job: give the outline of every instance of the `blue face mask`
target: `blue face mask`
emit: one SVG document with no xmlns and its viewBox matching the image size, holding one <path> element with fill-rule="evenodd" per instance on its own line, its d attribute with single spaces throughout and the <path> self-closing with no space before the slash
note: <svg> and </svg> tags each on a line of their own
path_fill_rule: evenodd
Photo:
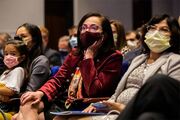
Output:
<svg viewBox="0 0 180 120">
<path fill-rule="evenodd" d="M 76 47 L 77 45 L 77 37 L 73 36 L 72 36 L 69 41 L 70 44 L 72 48 Z"/>
</svg>

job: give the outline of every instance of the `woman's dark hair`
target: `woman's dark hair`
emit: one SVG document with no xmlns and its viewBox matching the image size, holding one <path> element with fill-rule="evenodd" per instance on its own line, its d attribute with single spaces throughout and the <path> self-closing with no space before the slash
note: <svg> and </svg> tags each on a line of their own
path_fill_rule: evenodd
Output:
<svg viewBox="0 0 180 120">
<path fill-rule="evenodd" d="M 120 50 L 124 47 L 126 43 L 125 36 L 125 30 L 123 24 L 117 20 L 111 20 L 110 23 L 111 24 L 115 26 L 117 30 L 117 42 L 115 43 L 116 47 L 116 49 Z"/>
<path fill-rule="evenodd" d="M 22 27 L 24 27 L 29 33 L 32 37 L 32 42 L 33 40 L 34 46 L 30 49 L 29 54 L 32 55 L 28 57 L 30 57 L 30 61 L 31 61 L 35 58 L 43 53 L 42 50 L 43 52 L 42 47 L 42 39 L 41 32 L 38 26 L 35 25 L 30 23 L 26 23 L 22 24 L 21 26 L 19 26 L 17 30 Z"/>
<path fill-rule="evenodd" d="M 101 19 L 102 23 L 101 25 L 103 33 L 105 37 L 105 40 L 102 45 L 97 54 L 97 55 L 109 51 L 110 49 L 114 50 L 115 49 L 113 37 L 112 31 L 109 20 L 105 17 L 98 13 L 89 13 L 85 15 L 84 15 L 80 21 L 78 27 L 77 35 L 78 41 L 79 54 L 80 53 L 82 53 L 84 51 L 80 40 L 80 31 L 81 33 L 80 29 L 83 24 L 85 20 L 91 17 L 97 17 Z"/>
<path fill-rule="evenodd" d="M 145 52 L 147 53 L 151 52 L 150 51 L 146 44 L 144 43 L 145 37 L 144 38 L 145 34 L 149 31 L 147 31 L 147 27 L 151 25 L 157 24 L 164 20 L 167 20 L 167 23 L 169 27 L 171 34 L 170 38 L 171 37 L 170 43 L 171 47 L 166 50 L 165 52 L 173 52 L 179 54 L 180 54 L 180 27 L 178 23 L 177 19 L 174 18 L 174 17 L 164 14 L 160 16 L 155 16 L 151 18 L 149 22 L 144 25 L 143 30 L 143 35 L 142 35 L 144 40 L 142 42 L 143 46 L 144 44 Z"/>
</svg>

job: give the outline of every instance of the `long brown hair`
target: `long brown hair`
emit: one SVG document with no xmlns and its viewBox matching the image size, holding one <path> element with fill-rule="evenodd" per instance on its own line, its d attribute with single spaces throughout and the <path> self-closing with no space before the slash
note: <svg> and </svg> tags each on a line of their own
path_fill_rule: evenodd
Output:
<svg viewBox="0 0 180 120">
<path fill-rule="evenodd" d="M 115 43 L 116 47 L 117 50 L 121 50 L 126 44 L 125 34 L 125 30 L 123 24 L 117 20 L 111 20 L 110 23 L 116 27 L 117 31 L 117 42 Z"/>
</svg>

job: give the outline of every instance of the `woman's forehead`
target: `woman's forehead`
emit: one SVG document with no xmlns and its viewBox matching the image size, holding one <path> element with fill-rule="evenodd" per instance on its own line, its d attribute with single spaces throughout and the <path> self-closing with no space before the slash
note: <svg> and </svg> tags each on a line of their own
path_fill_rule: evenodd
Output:
<svg viewBox="0 0 180 120">
<path fill-rule="evenodd" d="M 101 26 L 101 22 L 102 22 L 100 18 L 95 16 L 94 16 L 87 18 L 84 22 L 83 24 L 88 24 L 86 25 L 92 24 L 96 24 L 100 26 Z"/>
<path fill-rule="evenodd" d="M 161 21 L 158 23 L 154 25 L 158 26 L 168 26 L 167 21 L 166 19 Z"/>
<path fill-rule="evenodd" d="M 18 35 L 20 34 L 24 34 L 28 33 L 28 31 L 25 27 L 21 27 L 17 30 L 16 34 Z"/>
</svg>

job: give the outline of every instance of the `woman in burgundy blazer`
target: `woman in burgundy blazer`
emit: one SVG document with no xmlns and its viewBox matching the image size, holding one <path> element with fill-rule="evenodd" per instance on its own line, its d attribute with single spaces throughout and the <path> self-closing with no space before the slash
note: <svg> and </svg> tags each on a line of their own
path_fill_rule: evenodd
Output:
<svg viewBox="0 0 180 120">
<path fill-rule="evenodd" d="M 38 91 L 34 92 L 28 92 L 22 95 L 21 100 L 22 107 L 23 105 L 32 100 L 33 100 L 33 104 L 37 104 L 44 98 L 50 102 L 50 101 L 54 100 L 57 95 L 62 93 L 68 88 L 64 87 L 70 79 L 71 83 L 68 90 L 68 100 L 65 102 L 70 102 L 77 98 L 89 98 L 106 97 L 110 97 L 115 91 L 117 85 L 121 77 L 121 72 L 122 56 L 120 52 L 115 50 L 115 48 L 113 40 L 113 36 L 109 20 L 105 17 L 97 13 L 87 13 L 81 20 L 78 27 L 78 31 L 77 35 L 78 39 L 78 44 L 77 48 L 73 49 L 64 62 L 57 73 L 41 87 Z M 71 81 L 74 79 L 74 74 L 78 69 L 81 73 L 80 78 L 82 78 L 78 81 L 78 85 L 73 85 L 76 83 Z M 71 89 L 76 91 L 71 92 Z M 74 88 L 72 87 L 77 86 Z"/>
</svg>

